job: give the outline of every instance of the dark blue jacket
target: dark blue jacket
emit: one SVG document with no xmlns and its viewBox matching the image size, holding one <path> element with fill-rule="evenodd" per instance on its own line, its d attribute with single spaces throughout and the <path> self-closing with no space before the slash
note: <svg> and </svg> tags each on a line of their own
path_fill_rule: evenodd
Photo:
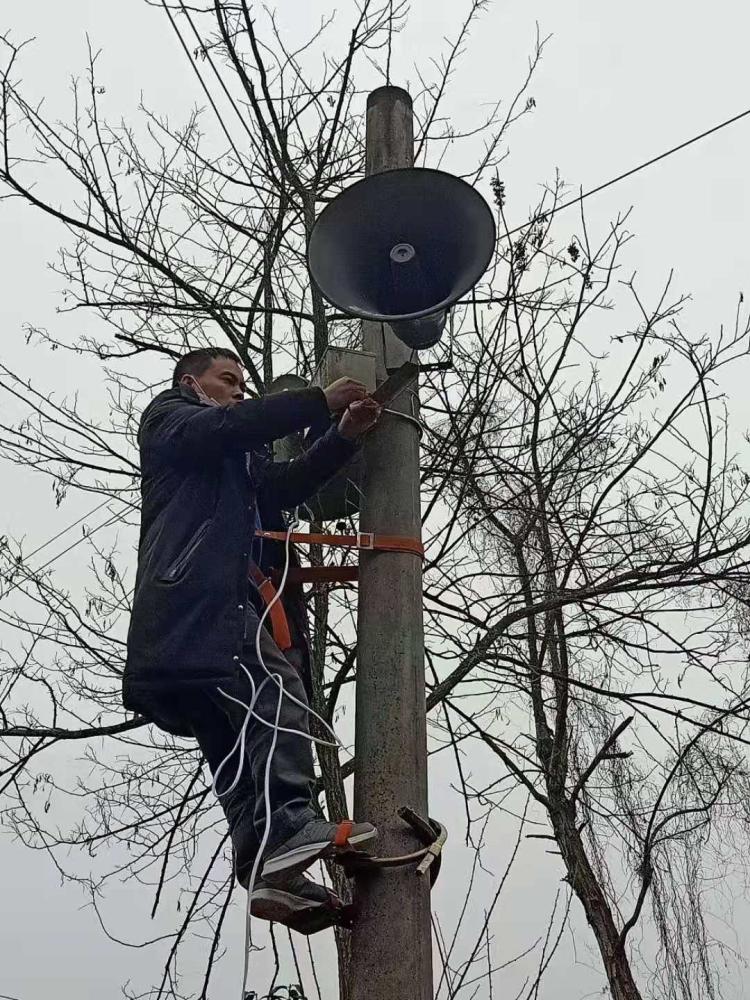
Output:
<svg viewBox="0 0 750 1000">
<path fill-rule="evenodd" d="M 293 508 L 313 495 L 356 452 L 356 445 L 340 436 L 334 425 L 298 459 L 284 463 L 270 462 L 267 445 L 274 440 L 329 418 L 325 396 L 319 388 L 293 390 L 224 407 L 207 406 L 188 388 L 176 388 L 160 393 L 144 411 L 139 428 L 142 505 L 138 563 L 123 682 L 124 706 L 162 723 L 159 707 L 177 685 L 214 685 L 235 675 L 244 633 L 248 561 L 255 526 L 256 502 L 267 520 L 263 527 L 276 528 L 280 510 Z"/>
</svg>

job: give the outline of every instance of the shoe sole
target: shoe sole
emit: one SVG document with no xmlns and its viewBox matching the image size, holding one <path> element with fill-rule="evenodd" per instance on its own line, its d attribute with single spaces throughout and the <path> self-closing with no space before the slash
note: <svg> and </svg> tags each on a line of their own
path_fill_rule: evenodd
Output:
<svg viewBox="0 0 750 1000">
<path fill-rule="evenodd" d="M 253 893 L 251 901 L 251 916 L 271 922 L 278 922 L 304 935 L 309 935 L 328 928 L 340 922 L 334 907 L 327 903 L 311 903 L 301 898 L 279 890 L 264 888 Z"/>
<path fill-rule="evenodd" d="M 265 863 L 262 873 L 263 878 L 282 872 L 288 872 L 292 870 L 299 872 L 303 871 L 318 859 L 346 851 L 349 847 L 354 847 L 368 843 L 377 837 L 377 831 L 374 827 L 372 830 L 350 836 L 347 840 L 346 845 L 338 846 L 331 841 L 312 843 L 293 849 L 278 857 L 270 859 Z"/>
</svg>

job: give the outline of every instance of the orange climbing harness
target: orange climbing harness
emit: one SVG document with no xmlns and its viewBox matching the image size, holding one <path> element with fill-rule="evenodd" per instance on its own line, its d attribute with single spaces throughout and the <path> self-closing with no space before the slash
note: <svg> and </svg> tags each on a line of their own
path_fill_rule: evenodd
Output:
<svg viewBox="0 0 750 1000">
<path fill-rule="evenodd" d="M 249 564 L 249 577 L 255 585 L 266 605 L 270 607 L 269 616 L 273 637 L 276 644 L 281 651 L 285 652 L 290 649 L 292 645 L 291 634 L 288 620 L 281 600 L 274 601 L 278 591 L 270 577 L 265 576 L 262 570 L 252 560 Z"/>
<path fill-rule="evenodd" d="M 420 540 L 402 536 L 362 532 L 355 534 L 289 533 L 282 531 L 256 530 L 255 534 L 258 538 L 302 544 L 320 544 L 333 547 L 355 548 L 366 551 L 411 553 L 424 558 L 424 546 Z M 281 575 L 266 576 L 256 564 L 251 562 L 249 570 L 250 578 L 257 588 L 266 605 L 271 607 L 269 614 L 274 640 L 282 651 L 288 650 L 292 644 L 288 620 L 281 599 L 273 603 Z M 358 566 L 309 566 L 305 567 L 289 567 L 287 574 L 287 582 L 296 584 L 309 583 L 354 582 L 358 579 Z"/>
</svg>

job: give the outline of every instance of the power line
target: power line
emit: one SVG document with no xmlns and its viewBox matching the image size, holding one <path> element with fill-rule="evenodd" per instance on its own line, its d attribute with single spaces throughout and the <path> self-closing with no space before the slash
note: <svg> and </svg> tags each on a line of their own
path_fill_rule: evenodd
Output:
<svg viewBox="0 0 750 1000">
<path fill-rule="evenodd" d="M 84 533 L 81 538 L 72 543 L 65 549 L 55 555 L 31 572 L 37 574 L 48 567 L 57 560 L 88 539 L 95 533 L 103 528 L 114 524 L 122 520 L 128 511 L 124 511 L 120 513 L 112 515 L 106 520 L 91 530 Z"/>
<path fill-rule="evenodd" d="M 26 555 L 25 561 L 30 559 L 79 524 L 83 521 L 92 516 L 109 503 L 111 502 L 112 497 L 107 497 L 104 501 L 88 512 L 64 528 L 41 545 Z"/>
<path fill-rule="evenodd" d="M 201 36 L 183 0 L 179 0 L 181 9 L 189 24 L 205 58 L 211 67 L 220 85 L 253 145 L 257 145 L 257 140 L 246 120 L 246 116 L 242 113 L 213 60 L 207 47 L 204 46 Z M 205 92 L 208 94 L 207 86 L 203 81 L 195 61 L 191 60 Z M 174 20 L 173 27 L 182 41 L 181 36 Z M 212 101 L 215 113 L 220 114 Z M 187 51 L 185 42 L 182 47 Z"/>
<path fill-rule="evenodd" d="M 246 166 L 243 158 L 240 154 L 219 110 L 187 45 L 166 2 L 162 0 L 162 4 L 168 16 L 170 23 L 189 61 L 195 72 L 201 86 L 214 112 L 218 122 L 228 141 L 237 159 L 238 164 L 245 172 L 251 184 L 253 180 Z M 203 44 L 199 36 L 198 36 L 199 44 Z"/>
<path fill-rule="evenodd" d="M 103 528 L 110 526 L 120 521 L 126 516 L 127 510 L 117 514 L 112 515 L 99 525 L 84 534 L 78 539 L 67 547 L 53 556 L 40 566 L 35 568 L 27 567 L 25 559 L 23 565 L 29 575 L 12 584 L 4 593 L 0 593 L 0 600 L 4 599 L 11 593 L 18 588 L 31 577 L 37 576 L 44 570 Z M 100 509 L 105 504 L 100 504 L 97 508 L 85 515 L 34 550 L 26 559 L 40 551 L 68 531 Z M 132 508 L 132 504 L 127 501 L 119 500 Z M 104 503 L 111 503 L 113 498 L 108 498 Z"/>
<path fill-rule="evenodd" d="M 750 108 L 659 154 L 599 185 L 572 198 L 547 212 L 543 213 L 543 218 L 548 218 L 624 180 L 750 115 Z M 170 12 L 165 0 L 161 1 L 168 15 L 171 23 L 187 55 L 231 145 L 240 163 L 241 159 L 195 62 Z M 254 142 L 254 137 L 244 117 L 241 113 L 208 52 L 204 49 L 206 57 L 221 86 L 237 114 L 245 130 Z M 180 6 L 188 21 L 199 44 L 202 45 L 202 39 L 184 3 L 180 0 Z M 511 236 L 525 229 L 529 224 L 528 222 L 515 227 L 504 235 Z"/>
<path fill-rule="evenodd" d="M 595 194 L 600 192 L 666 158 L 750 115 L 750 108 L 742 112 L 660 154 L 601 184 L 563 203 L 547 212 L 542 213 L 544 218 L 548 218 L 571 206 L 579 203 Z M 506 237 L 512 235 L 526 228 L 528 222 L 506 233 Z"/>
</svg>

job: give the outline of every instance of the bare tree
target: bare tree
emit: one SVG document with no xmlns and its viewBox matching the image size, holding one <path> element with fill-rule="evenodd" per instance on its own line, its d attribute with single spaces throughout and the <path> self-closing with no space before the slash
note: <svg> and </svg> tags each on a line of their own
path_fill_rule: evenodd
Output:
<svg viewBox="0 0 750 1000">
<path fill-rule="evenodd" d="M 182 878 L 190 890 L 168 943 L 163 976 L 148 995 L 181 996 L 178 958 L 183 941 L 208 923 L 211 929 L 201 996 L 206 996 L 232 891 L 225 838 L 196 751 L 123 714 L 119 700 L 138 502 L 138 470 L 133 434 L 141 401 L 159 382 L 142 358 L 166 356 L 167 362 L 187 348 L 221 339 L 241 354 L 257 392 L 272 382 L 276 365 L 310 375 L 332 335 L 344 343 L 357 333 L 347 318 L 328 314 L 307 279 L 304 248 L 318 209 L 363 170 L 362 92 L 355 89 L 354 70 L 388 80 L 392 42 L 407 16 L 404 3 L 367 3 L 353 10 L 349 42 L 336 56 L 326 46 L 333 16 L 299 49 L 289 50 L 272 10 L 258 20 L 247 4 L 160 5 L 195 73 L 208 105 L 177 125 L 144 104 L 135 123 L 113 125 L 102 112 L 105 90 L 97 77 L 98 54 L 91 49 L 86 77 L 74 85 L 72 114 L 67 122 L 49 121 L 19 78 L 24 46 L 3 36 L 1 198 L 20 198 L 64 225 L 69 234 L 54 266 L 64 285 L 61 313 L 93 313 L 101 331 L 72 340 L 29 324 L 27 334 L 55 350 L 90 356 L 103 365 L 111 414 L 103 422 L 81 412 L 78 400 L 60 400 L 19 373 L 2 368 L 1 387 L 25 412 L 23 419 L 0 426 L 2 455 L 49 477 L 60 505 L 77 493 L 95 494 L 96 506 L 71 526 L 65 545 L 85 544 L 91 555 L 91 583 L 83 594 L 69 588 L 54 570 L 55 558 L 36 558 L 45 547 L 2 539 L 3 625 L 17 640 L 4 669 L 1 709 L 5 819 L 27 845 L 45 850 L 64 877 L 81 881 L 107 933 L 111 933 L 100 905 L 108 882 L 127 874 L 153 890 L 153 916 L 163 910 L 165 894 Z M 347 607 L 338 619 L 327 587 L 310 594 L 314 643 L 315 707 L 332 719 L 356 664 Z M 473 1 L 448 50 L 419 78 L 419 156 L 438 158 L 461 134 L 439 113 L 468 34 L 486 4 Z M 475 177 L 490 173 L 505 154 L 503 137 L 510 123 L 532 108 L 523 95 L 543 47 L 539 38 L 525 84 L 508 106 L 499 102 L 470 131 L 486 141 Z M 322 787 L 331 816 L 347 812 L 339 754 L 321 751 Z M 61 746 L 83 746 L 88 766 L 71 787 L 43 763 Z M 83 878 L 62 857 L 72 845 L 92 855 L 92 871 Z M 61 833 L 56 805 L 72 801 L 84 807 Z M 348 935 L 338 934 L 341 991 L 347 993 Z M 337 869 L 330 873 L 344 896 L 349 883 Z"/>
<path fill-rule="evenodd" d="M 644 307 L 633 280 L 617 281 L 617 257 L 626 238 L 623 218 L 595 245 L 585 226 L 563 255 L 556 254 L 549 233 L 557 191 L 502 257 L 503 293 L 488 314 L 474 308 L 474 330 L 455 338 L 454 367 L 435 388 L 435 422 L 426 438 L 426 487 L 455 513 L 437 529 L 425 600 L 434 609 L 432 655 L 456 664 L 436 680 L 428 699 L 457 737 L 469 734 L 491 752 L 546 819 L 549 833 L 535 834 L 552 843 L 597 942 L 613 999 L 644 996 L 628 941 L 649 903 L 660 947 L 651 971 L 659 997 L 720 996 L 721 983 L 704 902 L 730 837 L 743 836 L 749 775 L 745 754 L 748 695 L 746 652 L 737 639 L 734 610 L 726 592 L 747 587 L 748 475 L 733 455 L 723 377 L 747 352 L 750 326 L 740 303 L 733 329 L 693 339 L 680 325 L 681 298 L 670 296 L 671 278 L 653 309 Z M 612 324 L 606 315 L 618 293 L 632 297 L 633 325 Z M 480 803 L 505 797 L 503 785 L 475 792 Z M 597 331 L 605 324 L 618 332 L 603 342 Z"/>
<path fill-rule="evenodd" d="M 474 901 L 474 875 L 452 933 L 435 917 L 439 998 L 463 997 L 498 980 L 509 963 L 531 962 L 522 995 L 534 998 L 576 904 L 586 916 L 613 999 L 720 997 L 722 982 L 712 955 L 725 946 L 707 916 L 711 880 L 728 846 L 743 837 L 748 785 L 746 758 L 747 668 L 736 634 L 736 600 L 747 590 L 747 475 L 736 456 L 722 381 L 747 351 L 750 329 L 740 304 L 733 329 L 695 338 L 680 325 L 681 298 L 666 285 L 653 307 L 642 303 L 635 281 L 619 279 L 619 259 L 628 237 L 623 216 L 596 242 L 583 219 L 560 244 L 556 215 L 563 189 L 556 182 L 521 231 L 508 228 L 501 169 L 508 127 L 535 107 L 527 89 L 545 43 L 538 37 L 520 93 L 462 130 L 441 112 L 467 38 L 486 4 L 474 1 L 445 55 L 419 78 L 417 162 L 440 164 L 449 146 L 482 138 L 480 161 L 460 168 L 474 184 L 491 181 L 500 225 L 497 254 L 485 283 L 453 314 L 449 354 L 423 375 L 423 496 L 428 549 L 425 598 L 433 754 L 452 756 L 465 803 L 467 838 L 481 867 L 492 815 L 518 816 L 517 835 L 474 943 L 459 956 L 459 932 Z M 145 105 L 134 125 L 111 126 L 104 116 L 94 51 L 67 123 L 49 122 L 18 79 L 24 49 L 6 36 L 0 117 L 0 197 L 22 198 L 69 230 L 55 267 L 65 284 L 63 311 L 95 313 L 103 331 L 74 341 L 29 325 L 29 332 L 57 350 L 85 353 L 102 362 L 111 416 L 98 421 L 3 367 L 0 387 L 25 410 L 23 420 L 0 425 L 2 455 L 49 477 L 61 505 L 75 492 L 95 494 L 96 507 L 73 527 L 92 556 L 90 586 L 80 594 L 23 543 L 2 539 L 2 623 L 14 642 L 0 674 L 3 815 L 27 845 L 45 850 L 64 877 L 81 881 L 109 934 L 101 903 L 109 883 L 126 873 L 152 891 L 155 916 L 170 893 L 180 900 L 178 925 L 153 943 L 166 948 L 163 977 L 143 996 L 183 996 L 179 957 L 183 942 L 210 927 L 201 995 L 205 999 L 233 892 L 225 835 L 196 751 L 124 714 L 118 701 L 139 497 L 134 428 L 142 400 L 158 379 L 141 361 L 220 339 L 241 353 L 257 392 L 269 385 L 278 367 L 310 375 L 327 344 L 353 342 L 355 325 L 327 310 L 307 280 L 304 247 L 318 209 L 363 170 L 362 94 L 354 79 L 389 80 L 393 38 L 408 17 L 403 3 L 356 6 L 347 48 L 331 56 L 329 18 L 299 50 L 289 50 L 272 11 L 256 18 L 246 3 L 216 2 L 205 7 L 160 3 L 206 94 L 207 107 L 177 126 Z M 526 838 L 559 854 L 567 891 L 552 893 L 539 937 L 524 953 L 501 962 L 489 929 L 511 866 Z M 351 589 L 318 585 L 310 594 L 316 711 L 333 722 L 357 672 Z M 331 817 L 346 813 L 345 781 L 353 762 L 321 749 L 321 790 Z M 89 765 L 70 786 L 47 761 L 81 744 Z M 490 754 L 498 775 L 487 787 L 474 787 L 464 764 L 468 755 Z M 83 876 L 64 861 L 70 846 L 89 851 L 92 869 Z M 347 997 L 348 937 L 337 934 L 341 996 Z M 315 992 L 299 975 L 299 987 L 267 989 L 269 997 Z M 631 945 L 635 927 L 650 935 L 651 955 Z M 341 893 L 350 891 L 339 870 L 330 873 Z M 73 802 L 76 820 L 60 824 Z"/>
</svg>

